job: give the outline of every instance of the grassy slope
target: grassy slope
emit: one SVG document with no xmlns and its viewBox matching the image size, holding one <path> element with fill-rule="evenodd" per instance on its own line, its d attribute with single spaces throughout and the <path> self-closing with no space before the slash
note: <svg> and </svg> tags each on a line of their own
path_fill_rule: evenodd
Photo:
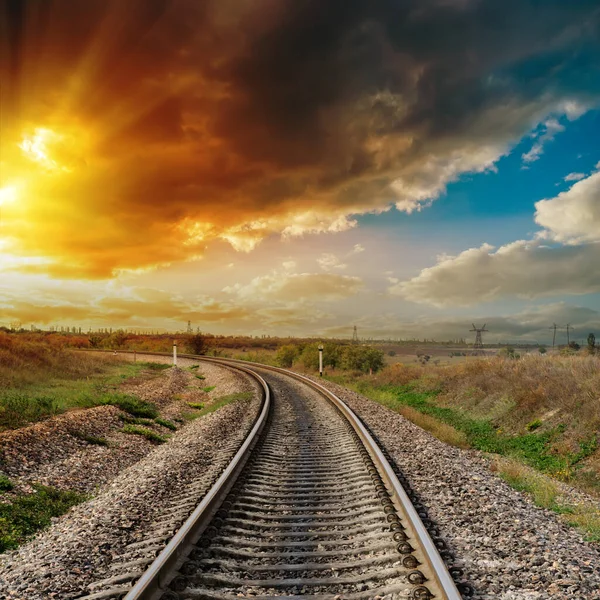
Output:
<svg viewBox="0 0 600 600">
<path fill-rule="evenodd" d="M 496 463 L 499 474 L 517 489 L 530 493 L 538 504 L 564 514 L 569 522 L 583 527 L 590 539 L 600 541 L 600 513 L 589 508 L 560 505 L 560 491 L 553 478 L 600 496 L 598 433 L 600 426 L 600 360 L 596 357 L 539 357 L 516 360 L 494 358 L 489 360 L 476 359 L 449 367 L 392 365 L 373 377 L 336 373 L 329 378 L 348 387 L 400 413 L 446 442 L 460 447 L 469 447 L 504 457 Z"/>
</svg>

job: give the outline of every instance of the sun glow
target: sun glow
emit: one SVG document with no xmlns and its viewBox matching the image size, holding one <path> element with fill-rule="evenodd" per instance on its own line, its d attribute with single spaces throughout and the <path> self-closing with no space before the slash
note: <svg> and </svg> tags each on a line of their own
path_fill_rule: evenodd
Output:
<svg viewBox="0 0 600 600">
<path fill-rule="evenodd" d="M 11 203 L 16 201 L 18 196 L 17 187 L 13 185 L 7 186 L 0 188 L 0 207 L 6 204 Z"/>
<path fill-rule="evenodd" d="M 35 128 L 33 135 L 25 135 L 19 147 L 23 152 L 27 158 L 40 164 L 49 171 L 61 171 L 70 172 L 71 169 L 58 163 L 55 159 L 50 156 L 51 150 L 61 144 L 64 137 L 49 129 L 45 128 Z"/>
</svg>

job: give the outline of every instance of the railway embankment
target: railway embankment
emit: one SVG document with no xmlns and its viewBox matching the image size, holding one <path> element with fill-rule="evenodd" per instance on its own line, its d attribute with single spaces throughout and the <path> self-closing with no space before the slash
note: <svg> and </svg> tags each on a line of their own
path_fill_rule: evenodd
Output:
<svg viewBox="0 0 600 600">
<path fill-rule="evenodd" d="M 532 498 L 512 488 L 490 468 L 493 461 L 479 451 L 461 449 L 442 442 L 398 413 L 340 385 L 321 379 L 322 384 L 335 393 L 354 410 L 389 454 L 396 467 L 425 508 L 430 519 L 439 530 L 450 551 L 463 566 L 466 579 L 474 584 L 474 597 L 484 599 L 531 600 L 576 598 L 582 600 L 600 599 L 600 547 L 598 543 L 585 541 L 583 533 L 570 526 L 553 511 L 536 506 Z M 588 503 L 591 510 L 598 509 L 597 500 L 573 489 L 572 503 Z"/>
<path fill-rule="evenodd" d="M 151 533 L 157 522 L 164 524 L 163 512 L 171 512 L 170 526 L 174 532 L 188 514 L 185 509 L 173 511 L 173 506 L 194 506 L 244 437 L 255 416 L 259 404 L 251 380 L 221 367 L 210 365 L 189 369 L 187 361 L 179 360 L 180 369 L 166 368 L 148 379 L 141 377 L 127 381 L 121 393 L 138 399 L 138 406 L 156 408 L 156 414 L 140 417 L 113 405 L 72 411 L 16 430 L 0 433 L 3 456 L 2 469 L 11 489 L 0 493 L 0 510 L 6 513 L 0 527 L 9 547 L 0 557 L 0 597 L 33 600 L 52 597 L 65 598 L 75 590 L 110 573 L 111 559 L 130 545 L 144 539 L 165 536 L 168 532 Z M 62 516 L 54 515 L 50 505 L 39 506 L 40 512 L 31 512 L 32 504 L 43 502 L 45 489 L 65 497 L 59 508 L 66 511 L 70 504 L 79 504 Z M 26 542 L 35 529 L 32 519 L 41 519 L 50 527 Z M 162 356 L 149 359 L 157 364 L 170 362 Z M 144 555 L 144 548 L 136 550 L 137 559 Z M 151 548 L 151 561 L 156 552 Z"/>
</svg>

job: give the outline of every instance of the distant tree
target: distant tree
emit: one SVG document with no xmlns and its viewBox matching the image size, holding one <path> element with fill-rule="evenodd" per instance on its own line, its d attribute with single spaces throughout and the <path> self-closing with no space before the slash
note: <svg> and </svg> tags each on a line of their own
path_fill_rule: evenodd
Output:
<svg viewBox="0 0 600 600">
<path fill-rule="evenodd" d="M 587 345 L 588 353 L 593 355 L 596 351 L 596 339 L 594 333 L 590 333 L 587 338 Z"/>
<path fill-rule="evenodd" d="M 538 352 L 543 355 L 547 353 L 547 351 L 546 347 L 542 346 L 541 345 L 538 349 Z"/>
<path fill-rule="evenodd" d="M 117 347 L 122 347 L 128 339 L 128 335 L 122 330 L 120 329 L 110 336 L 112 344 Z"/>
<path fill-rule="evenodd" d="M 520 358 L 520 354 L 516 352 L 514 347 L 510 346 L 506 346 L 506 347 L 501 348 L 498 353 L 498 355 L 505 357 L 505 358 L 516 359 Z"/>
<path fill-rule="evenodd" d="M 189 353 L 196 355 L 202 355 L 206 353 L 208 349 L 208 344 L 205 336 L 200 333 L 198 333 L 187 339 L 186 344 Z"/>
<path fill-rule="evenodd" d="M 102 340 L 102 337 L 98 335 L 94 334 L 91 334 L 88 339 L 91 347 L 93 348 L 97 348 L 99 347 Z"/>
<path fill-rule="evenodd" d="M 581 347 L 577 342 L 573 341 L 571 341 L 568 345 L 568 347 L 575 351 L 579 351 Z"/>
</svg>

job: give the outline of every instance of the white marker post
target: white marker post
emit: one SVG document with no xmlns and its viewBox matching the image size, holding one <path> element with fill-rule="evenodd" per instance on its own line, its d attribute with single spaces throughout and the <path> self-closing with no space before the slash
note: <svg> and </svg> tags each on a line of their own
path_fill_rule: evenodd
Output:
<svg viewBox="0 0 600 600">
<path fill-rule="evenodd" d="M 323 375 L 323 345 L 319 343 L 318 351 L 319 349 L 319 371 L 321 378 Z"/>
<path fill-rule="evenodd" d="M 176 366 L 177 366 L 177 344 L 175 340 L 173 343 L 173 365 Z"/>
</svg>

